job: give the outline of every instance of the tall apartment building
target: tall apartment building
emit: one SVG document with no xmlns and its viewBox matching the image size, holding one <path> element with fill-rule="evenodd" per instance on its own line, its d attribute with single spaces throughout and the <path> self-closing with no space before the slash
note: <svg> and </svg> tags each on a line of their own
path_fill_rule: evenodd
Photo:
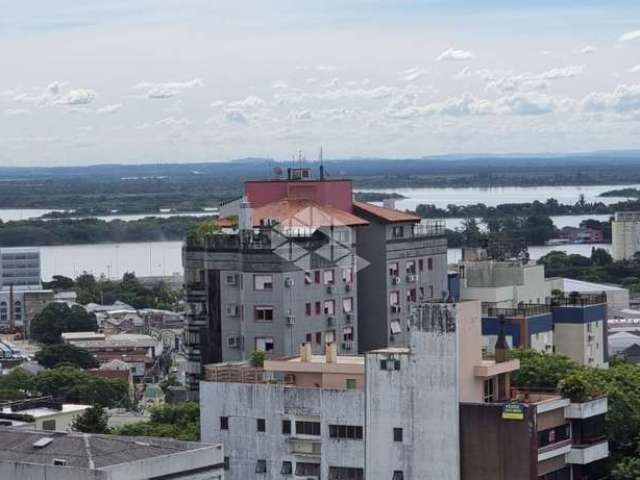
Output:
<svg viewBox="0 0 640 480">
<path fill-rule="evenodd" d="M 245 197 L 224 206 L 217 230 L 187 239 L 183 252 L 187 301 L 190 305 L 185 343 L 188 359 L 188 384 L 192 392 L 197 391 L 203 363 L 244 360 L 255 350 L 262 350 L 270 356 L 294 355 L 302 342 L 311 343 L 314 353 L 322 353 L 328 343 L 336 344 L 340 354 L 353 354 L 363 350 L 390 345 L 406 345 L 406 328 L 412 305 L 422 299 L 441 298 L 446 287 L 446 241 L 443 227 L 417 225 L 420 218 L 390 209 L 353 201 L 351 180 L 312 179 L 308 169 L 290 169 L 287 179 L 245 182 Z M 359 293 L 361 282 L 366 293 Z"/>
<path fill-rule="evenodd" d="M 627 212 L 616 212 L 612 224 L 612 256 L 615 261 L 628 260 L 632 258 L 636 253 L 640 251 L 640 212 L 636 211 L 629 211 Z"/>
<path fill-rule="evenodd" d="M 201 436 L 204 441 L 225 444 L 225 476 L 228 480 L 297 478 L 339 480 L 385 479 L 398 480 L 459 479 L 467 480 L 568 479 L 571 471 L 580 473 L 580 480 L 599 480 L 609 452 L 603 428 L 606 398 L 575 404 L 555 393 L 519 392 L 511 388 L 511 376 L 519 369 L 519 361 L 510 358 L 503 334 L 499 339 L 494 357 L 482 356 L 480 303 L 475 300 L 456 303 L 422 303 L 411 324 L 410 346 L 378 349 L 359 356 L 339 356 L 331 346 L 325 355 L 312 355 L 309 344 L 302 347 L 300 355 L 265 362 L 263 369 L 232 363 L 207 366 L 207 376 L 201 387 Z"/>
</svg>

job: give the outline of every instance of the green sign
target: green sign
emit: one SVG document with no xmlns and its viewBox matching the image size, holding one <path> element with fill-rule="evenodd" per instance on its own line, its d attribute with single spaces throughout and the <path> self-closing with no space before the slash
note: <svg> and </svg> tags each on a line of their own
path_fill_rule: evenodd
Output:
<svg viewBox="0 0 640 480">
<path fill-rule="evenodd" d="M 502 419 L 507 420 L 524 420 L 525 416 L 525 410 L 524 405 L 517 403 L 511 403 L 503 405 L 502 415 Z"/>
</svg>

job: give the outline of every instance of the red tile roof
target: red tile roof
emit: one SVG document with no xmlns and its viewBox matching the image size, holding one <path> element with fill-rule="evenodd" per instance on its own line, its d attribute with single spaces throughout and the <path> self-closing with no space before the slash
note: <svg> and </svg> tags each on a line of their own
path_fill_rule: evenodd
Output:
<svg viewBox="0 0 640 480">
<path fill-rule="evenodd" d="M 369 203 L 353 201 L 353 205 L 357 211 L 360 210 L 377 217 L 387 222 L 419 222 L 422 218 L 415 214 L 408 213 L 393 209 L 377 206 Z"/>
<path fill-rule="evenodd" d="M 274 220 L 280 223 L 292 226 L 311 227 L 336 226 L 351 226 L 368 225 L 369 222 L 346 211 L 330 206 L 320 205 L 312 200 L 306 199 L 295 199 L 287 198 L 267 204 L 252 211 L 252 220 L 255 227 L 265 224 L 269 220 Z"/>
</svg>

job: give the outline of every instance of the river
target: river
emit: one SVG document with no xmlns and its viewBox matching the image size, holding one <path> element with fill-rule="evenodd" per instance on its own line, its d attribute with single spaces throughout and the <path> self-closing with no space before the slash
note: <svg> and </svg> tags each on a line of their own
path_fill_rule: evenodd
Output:
<svg viewBox="0 0 640 480">
<path fill-rule="evenodd" d="M 54 275 L 74 277 L 85 271 L 97 275 L 103 274 L 111 278 L 119 278 L 126 272 L 134 272 L 138 276 L 168 276 L 176 274 L 181 275 L 183 270 L 181 256 L 182 241 L 165 241 L 163 242 L 152 242 L 109 244 L 98 244 L 38 247 L 41 253 L 43 279 L 48 280 Z M 559 250 L 589 256 L 593 247 L 610 250 L 610 244 L 580 244 L 573 245 L 529 247 L 530 257 L 534 260 L 553 250 Z M 455 263 L 461 259 L 461 248 L 448 249 L 448 263 Z"/>
</svg>

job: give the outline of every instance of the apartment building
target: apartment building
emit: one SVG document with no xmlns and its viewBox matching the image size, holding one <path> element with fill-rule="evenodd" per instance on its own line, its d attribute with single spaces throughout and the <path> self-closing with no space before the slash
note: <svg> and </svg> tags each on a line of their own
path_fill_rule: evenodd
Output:
<svg viewBox="0 0 640 480">
<path fill-rule="evenodd" d="M 204 236 L 188 238 L 183 249 L 187 301 L 190 305 L 185 340 L 188 363 L 187 381 L 191 392 L 197 391 L 203 364 L 244 360 L 257 349 L 272 357 L 295 354 L 301 343 L 311 344 L 313 353 L 323 353 L 327 344 L 336 344 L 339 354 L 348 354 L 389 345 L 407 345 L 406 331 L 411 305 L 422 299 L 441 298 L 446 287 L 446 241 L 443 228 L 418 225 L 420 218 L 391 209 L 354 201 L 351 180 L 312 179 L 309 169 L 289 169 L 286 179 L 245 182 L 245 197 L 226 205 L 217 229 Z M 361 281 L 367 294 L 358 293 Z"/>
<path fill-rule="evenodd" d="M 637 252 L 640 251 L 640 212 L 636 211 L 628 211 L 626 212 L 616 212 L 612 224 L 612 256 L 615 261 L 628 260 L 632 259 Z"/>
</svg>

